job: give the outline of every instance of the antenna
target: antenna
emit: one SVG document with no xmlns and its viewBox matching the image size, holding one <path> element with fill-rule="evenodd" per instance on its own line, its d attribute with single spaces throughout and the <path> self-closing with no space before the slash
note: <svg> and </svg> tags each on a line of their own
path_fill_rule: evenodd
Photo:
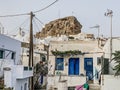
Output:
<svg viewBox="0 0 120 90">
<path fill-rule="evenodd" d="M 99 35 L 100 29 L 100 25 L 96 24 L 95 26 L 89 28 L 97 28 L 98 30 L 98 47 L 99 45 Z"/>
<path fill-rule="evenodd" d="M 99 33 L 100 25 L 96 24 L 95 26 L 89 28 L 93 29 L 91 28 L 97 28 L 98 30 L 98 39 L 99 37 Z"/>
</svg>

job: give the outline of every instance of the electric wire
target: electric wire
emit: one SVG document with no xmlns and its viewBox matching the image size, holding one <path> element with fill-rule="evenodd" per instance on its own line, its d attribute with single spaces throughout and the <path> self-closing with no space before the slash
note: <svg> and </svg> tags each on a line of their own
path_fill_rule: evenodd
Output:
<svg viewBox="0 0 120 90">
<path fill-rule="evenodd" d="M 23 27 L 21 26 L 25 27 L 23 26 L 27 21 L 28 23 L 29 18 L 26 19 L 22 22 L 24 23 L 22 23 L 18 26 L 16 27 L 12 30 L 11 31 L 9 34 L 11 34 L 17 31 L 14 30 L 18 30 L 16 29 Z M 24 28 L 22 28 L 22 29 L 23 29 Z"/>
<path fill-rule="evenodd" d="M 34 13 L 37 13 L 42 11 L 48 8 L 57 2 L 59 0 L 55 0 L 54 2 L 43 8 L 37 11 L 32 12 Z"/>
<path fill-rule="evenodd" d="M 44 25 L 44 23 L 39 19 L 35 16 L 34 18 L 38 21 L 39 21 L 40 24 Z"/>
<path fill-rule="evenodd" d="M 24 30 L 28 32 L 29 31 L 28 29 L 25 29 L 26 23 L 30 22 L 28 21 L 29 20 L 29 18 L 25 19 L 24 22 L 21 24 L 19 26 L 15 27 L 15 29 L 12 30 L 9 34 L 13 35 L 13 33 L 17 33 L 16 30 L 20 30 L 18 28 L 21 28 L 22 30 Z M 40 25 L 42 29 L 43 22 L 36 17 L 33 18 L 33 23 L 35 28 L 36 27 L 37 30 L 36 32 L 38 31 L 40 31 L 39 25 L 36 23 L 38 21 L 39 24 L 42 24 L 42 25 Z M 36 20 L 37 20 L 37 21 Z"/>
<path fill-rule="evenodd" d="M 20 14 L 8 15 L 0 16 L 1 17 L 12 17 L 19 16 L 30 15 L 30 13 L 22 13 L 24 14 Z"/>
<path fill-rule="evenodd" d="M 35 18 L 33 18 L 33 27 L 37 29 L 36 31 L 37 33 L 40 29 L 37 24 L 35 20 Z"/>
<path fill-rule="evenodd" d="M 0 16 L 1 17 L 10 17 L 21 16 L 30 15 L 30 13 L 21 13 L 23 14 L 19 14 L 7 15 Z M 47 6 L 39 10 L 35 11 L 33 11 L 33 13 L 37 13 L 42 11 L 48 8 L 57 2 L 59 0 L 56 0 Z"/>
</svg>

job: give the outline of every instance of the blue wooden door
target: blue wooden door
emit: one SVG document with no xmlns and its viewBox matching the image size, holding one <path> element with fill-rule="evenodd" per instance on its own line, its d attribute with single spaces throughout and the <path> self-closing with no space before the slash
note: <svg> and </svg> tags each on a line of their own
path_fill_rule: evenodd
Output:
<svg viewBox="0 0 120 90">
<path fill-rule="evenodd" d="M 69 75 L 79 75 L 79 58 L 70 58 L 69 61 L 69 73 L 68 71 Z"/>
<path fill-rule="evenodd" d="M 74 64 L 75 70 L 75 75 L 79 75 L 79 58 L 76 58 L 75 61 L 75 66 Z"/>
<path fill-rule="evenodd" d="M 86 76 L 88 76 L 88 79 L 91 80 L 93 79 L 93 58 L 85 58 L 84 61 L 84 68 L 86 71 Z"/>
</svg>

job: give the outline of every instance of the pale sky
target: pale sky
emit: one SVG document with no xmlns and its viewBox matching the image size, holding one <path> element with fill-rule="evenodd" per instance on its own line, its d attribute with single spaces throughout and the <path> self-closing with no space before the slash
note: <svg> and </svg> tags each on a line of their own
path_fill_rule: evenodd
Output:
<svg viewBox="0 0 120 90">
<path fill-rule="evenodd" d="M 39 12 L 35 14 L 37 18 L 41 20 L 44 24 L 46 24 L 50 21 L 60 18 L 68 16 L 74 15 L 82 25 L 82 32 L 97 34 L 97 29 L 94 28 L 92 29 L 89 28 L 96 25 L 96 24 L 100 25 L 100 35 L 105 35 L 103 36 L 109 37 L 110 35 L 110 17 L 105 17 L 104 14 L 107 10 L 107 9 L 111 9 L 113 12 L 113 36 L 120 36 L 120 0 L 58 0 L 55 4 L 48 8 L 43 11 Z M 33 12 L 41 9 L 45 7 L 55 1 L 56 0 L 0 0 L 0 16 L 8 15 L 11 15 L 25 13 L 29 13 L 30 11 L 34 11 Z M 25 20 L 29 18 L 29 16 L 18 16 L 20 17 L 16 17 L 2 18 L 0 17 L 0 21 L 4 27 L 6 32 L 15 32 L 19 31 L 15 28 L 19 28 L 19 27 Z M 28 23 L 29 25 L 29 22 Z"/>
</svg>

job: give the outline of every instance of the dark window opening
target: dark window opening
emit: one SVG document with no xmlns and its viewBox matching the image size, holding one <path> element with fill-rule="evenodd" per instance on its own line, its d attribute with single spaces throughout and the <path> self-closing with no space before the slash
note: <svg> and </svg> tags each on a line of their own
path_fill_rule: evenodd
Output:
<svg viewBox="0 0 120 90">
<path fill-rule="evenodd" d="M 46 60 L 46 58 L 44 54 L 41 54 L 41 59 L 44 63 Z"/>
<path fill-rule="evenodd" d="M 4 51 L 2 50 L 0 50 L 0 59 L 3 59 L 4 53 Z"/>
<path fill-rule="evenodd" d="M 16 53 L 12 52 L 11 57 L 11 59 L 15 59 L 15 54 Z"/>
<path fill-rule="evenodd" d="M 102 57 L 101 59 L 101 57 L 97 57 L 97 65 L 101 64 Z"/>
<path fill-rule="evenodd" d="M 28 70 L 28 67 L 26 66 L 24 66 L 24 70 Z"/>
<path fill-rule="evenodd" d="M 75 90 L 75 87 L 68 87 L 68 90 Z"/>
<path fill-rule="evenodd" d="M 109 59 L 108 58 L 104 58 L 102 62 L 102 68 L 105 68 L 102 70 L 102 74 L 109 74 Z"/>
</svg>

